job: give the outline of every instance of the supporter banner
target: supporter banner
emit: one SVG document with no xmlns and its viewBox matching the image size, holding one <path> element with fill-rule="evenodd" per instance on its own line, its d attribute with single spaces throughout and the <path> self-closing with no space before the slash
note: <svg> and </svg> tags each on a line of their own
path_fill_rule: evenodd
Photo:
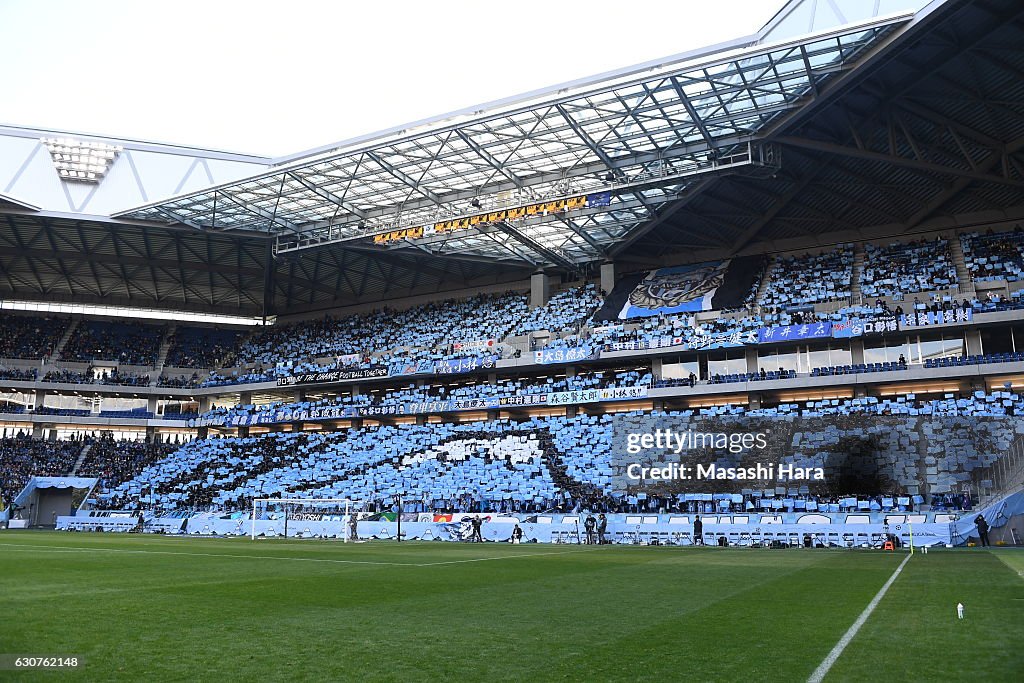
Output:
<svg viewBox="0 0 1024 683">
<path fill-rule="evenodd" d="M 479 340 L 463 342 L 455 342 L 452 346 L 453 350 L 457 351 L 483 349 L 493 349 L 497 344 L 497 339 L 485 339 L 483 340 Z"/>
<path fill-rule="evenodd" d="M 597 389 L 589 389 L 587 390 L 577 390 L 551 393 L 547 395 L 547 400 L 548 404 L 553 406 L 597 402 L 601 400 L 601 390 Z"/>
<path fill-rule="evenodd" d="M 680 335 L 673 337 L 662 337 L 650 339 L 636 340 L 617 342 L 611 342 L 605 345 L 605 348 L 610 351 L 621 351 L 646 350 L 678 346 L 682 346 L 686 344 L 686 339 Z"/>
<path fill-rule="evenodd" d="M 619 313 L 618 318 L 623 319 L 711 310 L 712 300 L 728 269 L 729 261 L 720 261 L 658 269 L 650 272 L 631 292 Z"/>
<path fill-rule="evenodd" d="M 633 387 L 615 387 L 605 388 L 600 390 L 600 401 L 621 400 L 625 400 L 646 398 L 648 394 L 648 388 L 645 386 L 637 386 Z"/>
<path fill-rule="evenodd" d="M 378 417 L 478 410 L 494 410 L 506 407 L 545 405 L 562 405 L 608 401 L 632 400 L 644 398 L 648 395 L 648 388 L 644 386 L 616 387 L 537 394 L 523 394 L 512 396 L 429 401 L 385 406 L 329 406 L 303 409 L 281 408 L 238 415 L 220 415 L 197 418 L 189 421 L 190 427 L 218 426 L 237 427 L 282 423 L 347 419 L 362 417 Z"/>
<path fill-rule="evenodd" d="M 333 382 L 346 380 L 385 377 L 389 374 L 388 369 L 381 367 L 373 368 L 345 369 L 338 369 L 318 372 L 302 373 L 278 379 L 277 384 L 281 386 L 288 386 L 304 384 Z"/>
<path fill-rule="evenodd" d="M 706 350 L 754 345 L 758 343 L 758 333 L 753 330 L 744 332 L 739 331 L 698 335 L 689 338 L 680 336 L 655 338 L 651 339 L 620 342 L 610 342 L 603 347 L 609 351 L 651 350 L 664 348 L 677 347 L 681 350 Z"/>
<path fill-rule="evenodd" d="M 874 316 L 866 319 L 862 319 L 863 331 L 864 335 L 875 334 L 881 334 L 899 331 L 899 322 L 896 314 Z"/>
<path fill-rule="evenodd" d="M 952 310 L 933 312 L 919 311 L 913 312 L 900 316 L 900 327 L 921 327 L 969 322 L 973 320 L 973 310 L 969 308 L 961 308 Z"/>
<path fill-rule="evenodd" d="M 595 350 L 589 346 L 581 346 L 579 347 L 567 348 L 561 347 L 550 349 L 545 349 L 534 352 L 535 363 L 540 364 L 573 363 L 594 358 L 597 354 Z"/>
<path fill-rule="evenodd" d="M 758 331 L 758 340 L 760 344 L 832 337 L 832 322 L 820 322 L 815 324 L 785 326 L 762 328 Z"/>
<path fill-rule="evenodd" d="M 433 374 L 458 374 L 470 372 L 480 369 L 490 369 L 496 367 L 497 356 L 489 356 L 484 358 L 466 358 L 451 360 L 434 361 Z"/>
<path fill-rule="evenodd" d="M 689 350 L 704 350 L 735 347 L 757 344 L 757 333 L 754 329 L 746 332 L 738 331 L 697 335 L 686 340 L 685 348 Z"/>
<path fill-rule="evenodd" d="M 542 404 L 547 404 L 548 394 L 523 394 L 518 396 L 503 397 L 499 399 L 499 406 L 503 407 L 508 406 L 522 406 Z"/>
<path fill-rule="evenodd" d="M 398 361 L 394 362 L 389 365 L 389 375 L 393 376 L 397 376 L 421 374 L 434 374 L 434 361 L 424 360 L 422 361 L 414 362 Z"/>
<path fill-rule="evenodd" d="M 900 327 L 898 317 L 894 314 L 884 314 L 863 318 L 847 319 L 832 324 L 832 336 L 836 338 L 843 338 L 882 334 L 899 331 Z"/>
<path fill-rule="evenodd" d="M 484 398 L 482 399 L 443 400 L 405 404 L 404 409 L 407 414 L 415 414 L 475 410 L 496 409 L 499 405 L 499 398 Z"/>
</svg>

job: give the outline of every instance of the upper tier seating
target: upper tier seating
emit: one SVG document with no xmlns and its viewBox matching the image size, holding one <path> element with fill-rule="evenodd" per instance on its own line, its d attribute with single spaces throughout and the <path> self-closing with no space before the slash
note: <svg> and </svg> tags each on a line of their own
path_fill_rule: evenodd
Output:
<svg viewBox="0 0 1024 683">
<path fill-rule="evenodd" d="M 948 242 L 944 239 L 934 239 L 885 246 L 865 245 L 864 266 L 861 277 L 861 293 L 866 300 L 882 296 L 892 296 L 948 289 L 957 284 L 956 270 L 952 263 Z"/>
<path fill-rule="evenodd" d="M 1005 280 L 1009 282 L 1024 280 L 1024 232 L 1018 228 L 1016 231 L 996 233 L 991 232 L 965 234 L 960 236 L 966 267 L 973 281 Z"/>
<path fill-rule="evenodd" d="M 150 325 L 122 323 L 117 322 L 82 321 L 72 334 L 61 354 L 61 359 L 65 361 L 89 362 L 94 361 L 114 361 L 129 365 L 152 366 L 156 363 L 164 328 Z"/>
<path fill-rule="evenodd" d="M 60 318 L 44 318 L 10 315 L 3 312 L 0 316 L 0 358 L 37 359 L 51 356 L 69 324 L 69 320 Z"/>
<path fill-rule="evenodd" d="M 238 347 L 244 335 L 242 331 L 226 329 L 199 327 L 178 327 L 173 334 L 165 365 L 169 367 L 202 368 L 211 368 L 229 366 L 234 362 Z"/>
<path fill-rule="evenodd" d="M 845 244 L 820 254 L 812 255 L 778 257 L 760 303 L 762 307 L 772 309 L 819 303 L 828 301 L 848 299 L 851 295 L 851 286 L 853 262 L 852 245 Z"/>
</svg>

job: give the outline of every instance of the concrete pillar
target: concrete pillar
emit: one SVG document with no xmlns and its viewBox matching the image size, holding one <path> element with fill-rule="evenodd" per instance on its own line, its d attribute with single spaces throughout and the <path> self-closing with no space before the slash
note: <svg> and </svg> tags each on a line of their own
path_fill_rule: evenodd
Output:
<svg viewBox="0 0 1024 683">
<path fill-rule="evenodd" d="M 350 386 L 351 391 L 351 395 L 354 397 L 361 395 L 361 388 L 359 384 L 354 384 Z"/>
<path fill-rule="evenodd" d="M 199 410 L 200 414 L 207 412 L 211 409 L 211 398 L 208 396 L 203 396 L 199 398 Z"/>
<path fill-rule="evenodd" d="M 542 271 L 538 271 L 531 276 L 531 283 L 530 306 L 532 308 L 540 307 L 546 304 L 550 295 L 550 284 L 548 278 Z"/>
<path fill-rule="evenodd" d="M 855 385 L 854 392 L 855 398 L 867 398 L 867 387 L 863 385 Z"/>
<path fill-rule="evenodd" d="M 34 409 L 38 409 L 44 405 L 46 396 L 47 395 L 45 391 L 37 390 L 34 396 Z"/>
<path fill-rule="evenodd" d="M 758 373 L 760 369 L 759 364 L 758 352 L 757 347 L 750 346 L 745 348 L 746 373 Z"/>
<path fill-rule="evenodd" d="M 864 363 L 864 343 L 863 339 L 857 338 L 851 339 L 851 364 L 860 364 Z"/>
<path fill-rule="evenodd" d="M 238 426 L 238 437 L 245 438 L 249 436 L 249 426 Z"/>
<path fill-rule="evenodd" d="M 208 438 L 209 434 L 209 427 L 199 427 L 197 430 L 197 437 L 200 439 L 204 439 Z"/>
<path fill-rule="evenodd" d="M 244 391 L 239 394 L 239 401 L 240 405 L 252 405 L 252 391 Z"/>
<path fill-rule="evenodd" d="M 45 425 L 41 423 L 33 423 L 32 426 L 32 438 L 39 439 L 43 438 Z"/>
<path fill-rule="evenodd" d="M 574 378 L 577 374 L 577 370 L 576 366 L 572 365 L 565 366 L 566 378 Z"/>
<path fill-rule="evenodd" d="M 491 410 L 487 411 L 487 421 L 494 421 L 499 419 L 500 415 L 500 411 L 496 410 Z"/>
<path fill-rule="evenodd" d="M 306 398 L 306 394 L 304 390 L 297 389 L 293 393 L 292 401 L 296 403 L 300 403 L 305 402 Z"/>
<path fill-rule="evenodd" d="M 426 415 L 416 415 L 416 425 L 422 426 L 427 424 L 428 416 Z"/>
<path fill-rule="evenodd" d="M 982 355 L 983 351 L 982 346 L 982 341 L 980 331 L 976 329 L 970 329 L 965 332 L 967 351 L 967 355 Z"/>
<path fill-rule="evenodd" d="M 600 287 L 606 294 L 610 294 L 614 288 L 616 280 L 616 268 L 614 263 L 610 262 L 606 262 L 601 265 L 600 274 Z"/>
<path fill-rule="evenodd" d="M 155 416 L 157 415 L 158 405 L 158 399 L 155 397 L 149 397 L 147 403 L 147 409 L 149 413 Z"/>
<path fill-rule="evenodd" d="M 663 378 L 663 358 L 653 358 L 651 364 L 651 371 L 654 382 Z"/>
<path fill-rule="evenodd" d="M 748 408 L 753 410 L 760 409 L 762 404 L 762 399 L 760 393 L 753 392 L 748 395 Z"/>
<path fill-rule="evenodd" d="M 497 374 L 492 372 L 488 374 L 487 379 L 487 383 L 492 386 L 497 385 L 498 381 L 497 380 Z"/>
<path fill-rule="evenodd" d="M 146 435 L 145 439 L 147 443 L 154 443 L 156 435 L 156 431 L 155 427 L 149 426 L 146 429 Z"/>
<path fill-rule="evenodd" d="M 578 406 L 566 406 L 566 418 L 575 418 L 578 413 Z"/>
</svg>

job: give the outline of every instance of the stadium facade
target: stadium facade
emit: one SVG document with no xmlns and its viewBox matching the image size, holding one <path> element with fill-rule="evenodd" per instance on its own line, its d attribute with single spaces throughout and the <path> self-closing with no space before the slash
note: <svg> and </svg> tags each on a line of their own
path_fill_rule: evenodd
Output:
<svg viewBox="0 0 1024 683">
<path fill-rule="evenodd" d="M 916 523 L 920 543 L 965 543 L 981 510 L 998 531 L 1021 505 L 1024 452 L 1016 417 L 1024 407 L 1024 159 L 1024 19 L 1009 0 L 830 2 L 792 0 L 757 34 L 277 159 L 59 131 L 0 127 L 0 418 L 5 466 L 0 495 L 12 524 L 128 530 L 141 509 L 145 529 L 192 533 L 283 533 L 274 511 L 250 512 L 258 498 L 347 498 L 365 504 L 360 534 L 395 537 L 400 514 L 410 537 L 460 537 L 462 515 L 488 514 L 490 539 L 506 540 L 518 522 L 531 540 L 571 541 L 586 512 L 607 511 L 616 541 L 691 542 L 692 515 L 706 514 L 709 541 L 793 543 L 807 534 L 836 545 L 876 543 L 889 529 Z M 776 465 L 825 472 L 829 481 L 621 482 L 622 430 L 639 433 L 660 421 L 685 429 L 772 431 Z M 336 511 L 305 510 L 299 534 L 343 534 Z M 723 469 L 759 471 L 748 449 L 716 461 Z"/>
</svg>

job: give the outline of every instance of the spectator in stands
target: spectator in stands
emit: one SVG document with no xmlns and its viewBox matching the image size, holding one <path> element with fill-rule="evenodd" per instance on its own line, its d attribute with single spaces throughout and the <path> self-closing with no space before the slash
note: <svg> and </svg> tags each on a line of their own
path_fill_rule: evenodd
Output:
<svg viewBox="0 0 1024 683">
<path fill-rule="evenodd" d="M 703 523 L 701 520 L 699 515 L 696 515 L 693 525 L 694 545 L 704 545 L 703 532 Z"/>
</svg>

